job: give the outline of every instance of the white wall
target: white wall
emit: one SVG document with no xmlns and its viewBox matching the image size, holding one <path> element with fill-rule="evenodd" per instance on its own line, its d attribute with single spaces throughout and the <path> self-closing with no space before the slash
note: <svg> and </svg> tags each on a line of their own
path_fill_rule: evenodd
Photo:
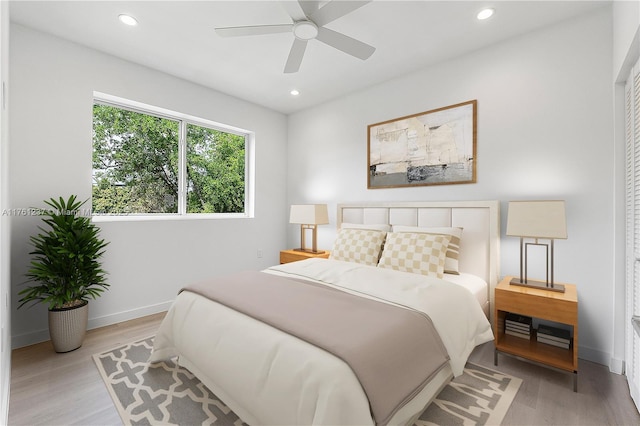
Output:
<svg viewBox="0 0 640 426">
<path fill-rule="evenodd" d="M 1 329 L 0 354 L 0 424 L 7 424 L 8 418 L 11 359 L 10 324 L 10 313 L 11 305 L 9 301 L 10 285 L 10 217 L 2 215 L 0 219 L 0 325 Z M 9 9 L 8 2 L 0 2 L 0 90 L 5 87 L 4 93 L 0 94 L 0 213 L 9 203 L 8 179 L 9 173 L 9 160 L 8 156 L 9 132 L 8 98 L 9 44 Z"/>
<path fill-rule="evenodd" d="M 227 124 L 255 132 L 256 184 L 255 219 L 227 219 L 99 223 L 104 238 L 110 242 L 103 266 L 109 273 L 110 290 L 98 300 L 90 303 L 90 328 L 132 318 L 166 309 L 182 284 L 216 275 L 244 269 L 260 269 L 278 262 L 279 250 L 285 247 L 287 214 L 286 207 L 286 116 L 167 75 L 12 23 L 10 53 L 11 89 L 11 208 L 41 207 L 45 198 L 76 193 L 83 200 L 91 196 L 92 94 L 97 91 Z M 37 232 L 38 217 L 14 217 L 12 223 L 12 298 L 15 306 L 29 261 L 29 236 Z M 13 310 L 12 330 L 14 347 L 48 339 L 46 307 L 39 305 L 29 309 Z M 257 250 L 263 250 L 264 256 L 258 259 Z"/>
<path fill-rule="evenodd" d="M 358 201 L 381 201 L 495 199 L 502 201 L 501 271 L 503 275 L 518 275 L 518 239 L 504 236 L 508 199 L 564 199 L 567 203 L 568 239 L 556 243 L 556 281 L 577 283 L 579 295 L 579 356 L 609 365 L 612 354 L 614 238 L 613 217 L 614 157 L 613 133 L 612 40 L 611 9 L 606 7 L 588 15 L 522 36 L 290 116 L 289 123 L 289 164 L 288 197 L 289 203 L 312 202 L 329 202 L 331 225 L 318 228 L 319 248 L 330 248 L 335 235 L 335 207 L 337 202 Z M 367 190 L 367 125 L 473 99 L 478 99 L 477 184 Z M 290 247 L 298 241 L 297 229 L 290 225 L 288 235 Z"/>
</svg>

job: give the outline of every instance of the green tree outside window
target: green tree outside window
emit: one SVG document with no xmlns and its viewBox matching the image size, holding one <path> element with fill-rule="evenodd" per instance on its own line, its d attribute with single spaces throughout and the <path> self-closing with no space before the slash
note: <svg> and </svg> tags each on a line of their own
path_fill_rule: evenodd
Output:
<svg viewBox="0 0 640 426">
<path fill-rule="evenodd" d="M 165 118 L 113 106 L 95 103 L 93 110 L 93 173 L 92 210 L 94 214 L 130 214 L 183 213 L 179 203 L 180 179 L 185 174 L 185 213 L 242 213 L 245 209 L 245 136 L 190 123 L 183 125 L 180 120 Z M 180 169 L 180 146 L 181 128 L 186 128 L 185 171 Z"/>
</svg>

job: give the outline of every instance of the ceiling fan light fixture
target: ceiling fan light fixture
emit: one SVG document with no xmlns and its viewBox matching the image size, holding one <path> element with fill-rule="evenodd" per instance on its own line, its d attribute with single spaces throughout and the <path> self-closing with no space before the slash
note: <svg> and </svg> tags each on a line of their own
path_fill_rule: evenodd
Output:
<svg viewBox="0 0 640 426">
<path fill-rule="evenodd" d="M 318 34 L 318 28 L 316 24 L 311 21 L 306 20 L 304 21 L 299 21 L 295 23 L 293 29 L 293 33 L 296 38 L 300 40 L 307 41 L 315 38 Z"/>
</svg>

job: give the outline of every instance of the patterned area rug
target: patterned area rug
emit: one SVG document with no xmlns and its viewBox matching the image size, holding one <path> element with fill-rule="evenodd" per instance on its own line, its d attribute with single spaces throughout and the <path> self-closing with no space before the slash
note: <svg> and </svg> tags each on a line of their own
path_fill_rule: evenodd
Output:
<svg viewBox="0 0 640 426">
<path fill-rule="evenodd" d="M 151 352 L 153 341 L 152 337 L 122 346 L 94 356 L 94 360 L 125 425 L 154 425 L 164 424 L 182 425 L 240 425 L 244 424 L 235 414 L 187 370 L 171 362 L 148 364 L 147 360 Z M 491 425 L 500 424 L 520 387 L 521 379 L 479 366 L 467 363 L 464 374 L 449 383 L 416 422 L 416 426 L 441 425 Z"/>
</svg>

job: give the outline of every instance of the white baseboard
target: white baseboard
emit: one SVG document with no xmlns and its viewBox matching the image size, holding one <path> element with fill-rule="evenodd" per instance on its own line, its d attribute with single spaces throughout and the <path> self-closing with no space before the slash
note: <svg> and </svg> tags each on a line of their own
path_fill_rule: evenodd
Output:
<svg viewBox="0 0 640 426">
<path fill-rule="evenodd" d="M 172 300 L 158 304 L 152 305 L 112 314 L 96 318 L 90 318 L 88 322 L 88 330 L 115 324 L 126 321 L 139 318 L 153 314 L 167 311 L 173 302 Z M 19 335 L 12 336 L 12 348 L 14 349 L 50 340 L 48 329 L 45 329 Z"/>
<path fill-rule="evenodd" d="M 167 311 L 173 302 L 174 300 L 170 301 L 126 311 L 88 320 L 88 330 L 93 329 L 118 323 L 158 313 Z"/>
<path fill-rule="evenodd" d="M 12 349 L 14 349 L 27 346 L 46 341 L 50 340 L 48 329 L 17 335 L 12 335 Z"/>
<path fill-rule="evenodd" d="M 625 370 L 625 364 L 624 360 L 619 359 L 611 357 L 609 364 L 609 368 L 610 372 L 621 375 L 624 374 Z"/>
<path fill-rule="evenodd" d="M 579 346 L 578 353 L 578 358 L 583 359 L 590 361 L 607 366 L 610 366 L 613 358 L 611 353 L 605 352 L 591 348 L 582 346 Z"/>
</svg>

